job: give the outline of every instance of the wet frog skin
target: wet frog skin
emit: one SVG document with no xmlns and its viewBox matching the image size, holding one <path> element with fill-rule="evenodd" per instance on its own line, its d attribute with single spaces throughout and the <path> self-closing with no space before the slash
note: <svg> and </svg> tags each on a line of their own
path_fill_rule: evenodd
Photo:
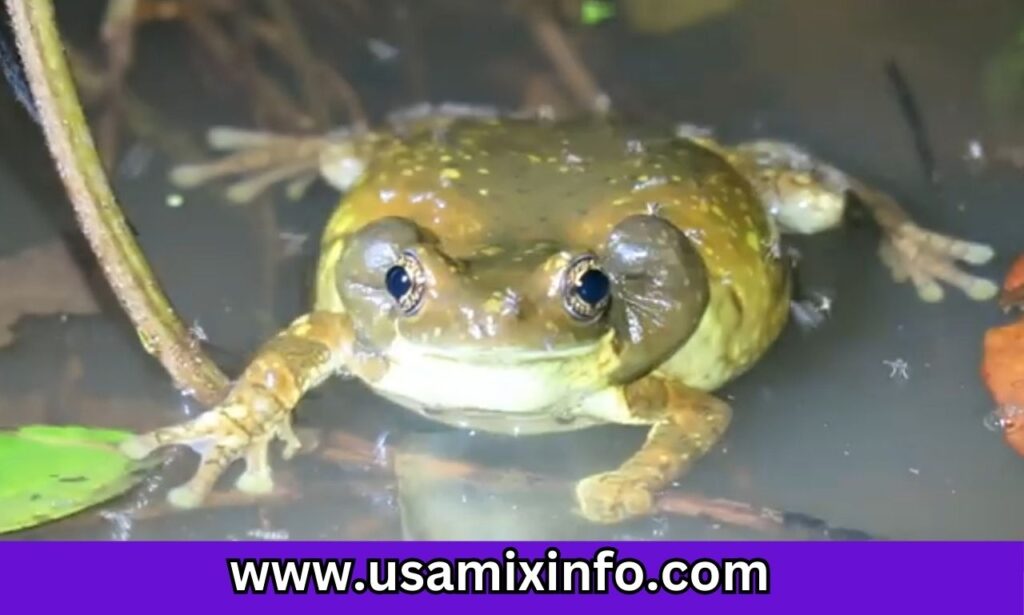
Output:
<svg viewBox="0 0 1024 615">
<path fill-rule="evenodd" d="M 139 458 L 164 445 L 185 444 L 201 452 L 201 465 L 192 479 L 168 494 L 176 506 L 197 506 L 230 462 L 245 460 L 237 488 L 259 494 L 273 487 L 266 449 L 273 438 L 285 440 L 285 458 L 299 449 L 289 421 L 302 395 L 335 373 L 354 375 L 377 393 L 416 412 L 454 426 L 517 434 L 569 430 L 607 423 L 646 426 L 650 431 L 642 447 L 619 467 L 581 480 L 575 489 L 579 510 L 588 520 L 611 523 L 652 512 L 655 492 L 678 478 L 716 443 L 729 424 L 732 409 L 712 392 L 754 365 L 785 327 L 790 301 L 790 267 L 779 247 L 780 233 L 815 233 L 840 225 L 849 193 L 855 193 L 884 231 L 881 255 L 897 280 L 910 280 L 923 300 L 941 300 L 944 281 L 978 300 L 992 298 L 996 285 L 961 271 L 954 262 L 983 263 L 993 256 L 989 247 L 921 230 L 892 199 L 787 143 L 755 142 L 726 146 L 690 126 L 671 132 L 646 132 L 609 120 L 552 120 L 437 113 L 400 121 L 392 130 L 306 139 L 221 131 L 220 145 L 241 150 L 219 161 L 177 170 L 179 184 L 195 184 L 220 176 L 258 172 L 239 186 L 250 192 L 314 167 L 345 195 L 323 233 L 313 308 L 264 344 L 220 405 L 188 422 L 142 435 L 123 446 L 127 454 Z"/>
</svg>

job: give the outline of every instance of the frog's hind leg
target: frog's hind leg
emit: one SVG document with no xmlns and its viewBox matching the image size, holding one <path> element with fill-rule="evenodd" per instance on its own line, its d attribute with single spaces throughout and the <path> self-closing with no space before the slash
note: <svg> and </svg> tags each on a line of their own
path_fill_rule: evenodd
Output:
<svg viewBox="0 0 1024 615">
<path fill-rule="evenodd" d="M 911 281 L 922 299 L 929 302 L 941 301 L 944 294 L 940 281 L 956 287 L 974 300 L 989 300 L 997 294 L 999 288 L 992 281 L 966 273 L 957 266 L 957 261 L 974 265 L 987 263 L 995 253 L 989 246 L 925 230 L 918 226 L 900 204 L 891 197 L 821 161 L 796 146 L 776 141 L 755 141 L 741 144 L 730 150 L 730 156 L 753 182 L 783 232 L 810 234 L 837 227 L 842 223 L 850 194 L 869 212 L 884 234 L 879 254 L 897 282 Z"/>
<path fill-rule="evenodd" d="M 287 191 L 289 198 L 297 199 L 319 175 L 340 190 L 346 190 L 361 174 L 364 167 L 360 151 L 366 140 L 346 131 L 316 136 L 287 135 L 225 127 L 214 127 L 208 132 L 207 139 L 212 149 L 228 152 L 224 157 L 209 162 L 180 165 L 171 170 L 170 180 L 176 185 L 183 188 L 195 187 L 217 179 L 234 176 L 242 178 L 227 188 L 226 198 L 237 203 L 248 203 L 273 186 L 289 180 Z"/>
<path fill-rule="evenodd" d="M 602 394 L 583 407 L 583 413 L 611 422 L 652 426 L 645 442 L 639 450 L 617 469 L 585 478 L 576 485 L 576 496 L 583 516 L 596 523 L 613 523 L 655 512 L 654 493 L 680 477 L 722 437 L 730 422 L 732 413 L 728 404 L 707 393 L 686 387 L 670 379 L 652 375 L 624 387 L 609 397 Z"/>
</svg>

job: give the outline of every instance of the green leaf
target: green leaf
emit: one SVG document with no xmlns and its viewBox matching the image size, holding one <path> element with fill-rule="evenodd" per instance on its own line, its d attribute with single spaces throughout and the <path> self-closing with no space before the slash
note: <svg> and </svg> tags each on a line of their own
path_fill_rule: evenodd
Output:
<svg viewBox="0 0 1024 615">
<path fill-rule="evenodd" d="M 68 516 L 121 494 L 140 482 L 144 471 L 152 466 L 154 462 L 136 462 L 117 451 L 116 445 L 133 434 L 114 430 L 72 426 L 53 426 L 37 425 L 23 427 L 15 431 L 0 431 L 0 533 L 23 529 Z"/>
<path fill-rule="evenodd" d="M 590 26 L 596 25 L 615 16 L 615 7 L 609 2 L 601 0 L 584 0 L 581 6 L 580 13 L 581 22 L 585 25 Z"/>
<path fill-rule="evenodd" d="M 1020 29 L 1016 39 L 1007 44 L 989 60 L 983 74 L 983 92 L 990 112 L 996 121 L 1007 122 L 1014 126 L 1024 112 L 1024 28 Z"/>
</svg>

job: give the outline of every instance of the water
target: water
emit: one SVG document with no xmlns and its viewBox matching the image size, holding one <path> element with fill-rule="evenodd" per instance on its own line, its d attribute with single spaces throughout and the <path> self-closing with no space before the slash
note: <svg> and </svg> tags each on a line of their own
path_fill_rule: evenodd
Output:
<svg viewBox="0 0 1024 615">
<path fill-rule="evenodd" d="M 835 298 L 831 318 L 813 332 L 792 326 L 759 366 L 723 391 L 737 412 L 722 444 L 681 481 L 679 490 L 824 519 L 832 525 L 894 538 L 1021 539 L 1020 512 L 1024 502 L 1024 463 L 984 423 L 993 405 L 979 378 L 982 333 L 1006 319 L 993 304 L 974 304 L 953 293 L 940 305 L 923 305 L 908 286 L 894 285 L 875 254 L 877 237 L 872 228 L 858 227 L 793 242 L 802 251 L 805 286 Z M 615 23 L 584 33 L 580 45 L 588 63 L 619 109 L 628 114 L 712 125 L 726 138 L 781 137 L 801 144 L 898 196 L 925 226 L 992 243 L 999 257 L 980 271 L 998 280 L 1024 244 L 1019 228 L 1024 174 L 991 165 L 976 171 L 971 153 L 1021 141 L 1024 125 L 993 116 L 982 97 L 981 71 L 1024 23 L 1024 7 L 1012 0 L 917 2 L 748 1 L 734 13 L 661 38 L 637 36 Z M 218 507 L 173 514 L 160 507 L 163 490 L 189 473 L 195 458 L 183 453 L 156 483 L 87 514 L 20 534 L 29 538 L 600 538 L 769 538 L 779 536 L 719 521 L 666 515 L 615 527 L 590 527 L 572 513 L 569 486 L 575 478 L 613 467 L 634 450 L 644 433 L 621 426 L 532 438 L 500 438 L 437 427 L 370 395 L 357 381 L 334 381 L 304 400 L 296 423 L 328 440 L 341 428 L 400 455 L 401 481 L 371 463 L 338 462 L 313 455 L 274 465 L 290 495 L 255 504 L 220 497 Z M 114 182 L 148 257 L 181 314 L 202 328 L 223 368 L 234 374 L 262 340 L 303 310 L 319 230 L 334 204 L 331 193 L 319 189 L 301 203 L 231 208 L 211 190 L 182 193 L 180 206 L 168 206 L 167 160 L 142 142 L 123 156 Z M 17 343 L 0 351 L 0 423 L 75 422 L 138 430 L 180 421 L 200 410 L 182 400 L 158 365 L 145 355 L 93 268 L 90 274 L 105 308 L 100 316 L 27 318 L 17 326 Z M 375 117 L 415 100 L 416 89 L 435 100 L 518 105 L 524 77 L 548 68 L 523 28 L 505 13 L 474 9 L 454 20 L 466 3 L 415 2 L 423 74 L 408 80 L 398 59 L 381 61 L 354 40 L 323 48 L 324 56 L 341 62 Z M 5 223 L 0 226 L 0 255 L 73 233 L 69 211 L 31 122 L 7 99 L 0 115 L 0 181 Z M 132 84 L 193 133 L 237 117 L 225 97 L 207 96 L 172 25 L 153 26 L 142 39 Z M 936 160 L 939 182 L 929 182 L 886 72 L 886 63 L 896 61 L 914 91 Z M 477 468 L 469 475 L 435 471 L 416 454 L 425 452 Z M 78 41 L 88 42 L 95 13 L 83 7 L 77 15 L 62 14 Z M 378 18 L 372 36 L 402 51 L 400 27 Z M 283 232 L 293 255 L 278 260 Z M 523 471 L 548 477 L 538 488 Z M 326 449 L 344 453 L 344 442 Z"/>
</svg>

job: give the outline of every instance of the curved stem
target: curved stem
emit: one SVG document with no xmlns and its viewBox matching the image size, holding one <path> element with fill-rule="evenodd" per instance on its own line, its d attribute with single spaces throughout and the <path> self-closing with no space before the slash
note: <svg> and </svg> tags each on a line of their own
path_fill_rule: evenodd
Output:
<svg viewBox="0 0 1024 615">
<path fill-rule="evenodd" d="M 157 282 L 130 230 L 108 183 L 75 89 L 55 22 L 52 0 L 6 0 L 20 52 L 50 150 L 66 188 L 79 223 L 115 294 L 134 325 L 144 348 L 161 362 L 179 388 L 191 392 L 201 403 L 212 404 L 221 399 L 229 380 L 205 354 L 179 319 Z"/>
</svg>

